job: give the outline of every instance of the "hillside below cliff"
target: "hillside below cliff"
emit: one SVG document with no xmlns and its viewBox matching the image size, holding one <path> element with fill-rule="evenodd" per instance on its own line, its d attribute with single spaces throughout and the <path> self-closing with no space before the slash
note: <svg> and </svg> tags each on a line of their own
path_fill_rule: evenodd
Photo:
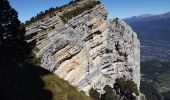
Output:
<svg viewBox="0 0 170 100">
<path fill-rule="evenodd" d="M 46 69 L 52 72 L 61 78 L 68 81 L 71 85 L 76 86 L 79 91 L 84 91 L 88 96 L 90 90 L 93 89 L 102 94 L 106 92 L 104 88 L 108 86 L 115 88 L 116 79 L 124 78 L 122 79 L 133 81 L 136 85 L 137 90 L 139 93 L 140 79 L 140 43 L 135 32 L 123 21 L 117 18 L 110 20 L 107 19 L 107 15 L 108 13 L 105 7 L 101 3 L 94 0 L 80 0 L 64 7 L 51 13 L 46 15 L 42 18 L 34 22 L 29 24 L 26 29 L 28 42 L 36 42 L 33 52 L 37 58 L 40 58 L 41 66 Z M 139 94 L 135 92 L 134 97 L 135 95 L 139 100 L 140 98 L 136 96 L 140 95 Z M 122 98 L 118 91 L 117 95 L 118 94 Z M 113 91 L 117 92 L 116 90 Z"/>
<path fill-rule="evenodd" d="M 52 73 L 36 65 L 30 64 L 24 64 L 24 66 L 20 67 L 14 65 L 9 64 L 5 66 L 0 65 L 0 100 L 80 100 L 81 97 L 81 100 L 92 100 L 91 98 L 87 96 L 82 92 L 77 91 L 77 89 L 69 84 L 68 82 L 58 77 Z"/>
</svg>

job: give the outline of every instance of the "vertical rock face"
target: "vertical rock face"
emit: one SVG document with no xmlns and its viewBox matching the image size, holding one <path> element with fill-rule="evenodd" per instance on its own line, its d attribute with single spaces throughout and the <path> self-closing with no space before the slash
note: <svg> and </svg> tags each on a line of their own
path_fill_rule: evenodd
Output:
<svg viewBox="0 0 170 100">
<path fill-rule="evenodd" d="M 37 43 L 36 44 L 36 51 L 37 57 L 41 57 L 42 67 L 53 72 L 61 78 L 67 80 L 71 84 L 75 86 L 80 90 L 84 90 L 87 94 L 91 88 L 93 88 L 104 94 L 103 87 L 106 85 L 110 85 L 112 88 L 116 78 L 124 78 L 132 80 L 137 84 L 139 89 L 140 81 L 140 44 L 136 34 L 125 22 L 117 18 L 112 20 L 107 20 L 107 11 L 103 5 L 100 4 L 69 20 L 65 25 L 57 14 L 51 18 L 48 16 L 42 20 L 38 21 L 27 27 L 27 34 L 35 36 L 29 41 L 36 39 Z M 52 28 L 51 26 L 56 26 Z"/>
</svg>

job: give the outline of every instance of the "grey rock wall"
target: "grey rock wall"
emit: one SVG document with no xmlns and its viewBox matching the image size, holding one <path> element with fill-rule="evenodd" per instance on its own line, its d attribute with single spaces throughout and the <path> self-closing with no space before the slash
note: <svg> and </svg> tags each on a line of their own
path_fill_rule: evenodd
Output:
<svg viewBox="0 0 170 100">
<path fill-rule="evenodd" d="M 51 24 L 45 24 L 45 22 L 37 22 L 28 27 L 27 28 L 27 34 L 34 34 L 34 37 L 30 41 L 35 39 L 37 40 L 36 47 L 40 50 L 36 52 L 37 56 L 42 58 L 41 63 L 42 63 L 42 67 L 54 73 L 60 77 L 66 80 L 71 84 L 75 86 L 80 90 L 85 91 L 88 95 L 88 91 L 92 88 L 96 89 L 99 93 L 104 93 L 103 89 L 105 85 L 110 85 L 112 88 L 115 81 L 115 79 L 123 77 L 124 78 L 133 80 L 137 84 L 139 89 L 140 81 L 140 43 L 135 32 L 125 22 L 120 19 L 107 20 L 107 11 L 104 6 L 100 4 L 92 9 L 87 11 L 82 14 L 75 17 L 69 20 L 67 24 L 62 23 L 61 19 L 57 15 L 51 18 L 47 17 L 45 21 Z M 55 25 L 55 29 L 50 29 L 49 25 Z"/>
</svg>

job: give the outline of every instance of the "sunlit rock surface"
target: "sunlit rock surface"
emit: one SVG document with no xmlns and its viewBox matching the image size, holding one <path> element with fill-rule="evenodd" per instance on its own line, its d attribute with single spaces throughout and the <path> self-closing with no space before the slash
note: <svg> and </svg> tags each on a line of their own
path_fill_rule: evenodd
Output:
<svg viewBox="0 0 170 100">
<path fill-rule="evenodd" d="M 67 80 L 71 84 L 75 86 L 80 90 L 84 90 L 87 94 L 91 88 L 93 88 L 104 94 L 103 87 L 106 85 L 110 85 L 112 88 L 115 81 L 115 79 L 123 77 L 124 78 L 133 80 L 137 84 L 139 89 L 140 81 L 140 44 L 136 34 L 125 22 L 117 18 L 110 20 L 107 19 L 107 11 L 103 5 L 99 4 L 93 8 L 69 20 L 68 19 L 68 23 L 63 23 L 59 16 L 62 15 L 63 12 L 56 13 L 56 15 L 52 17 L 48 16 L 43 19 L 32 24 L 27 28 L 27 34 L 34 36 L 27 41 L 37 40 L 36 46 L 37 52 L 36 50 L 37 57 L 41 58 L 42 67 L 53 72 L 61 78 Z M 64 11 L 67 12 L 68 8 Z"/>
</svg>

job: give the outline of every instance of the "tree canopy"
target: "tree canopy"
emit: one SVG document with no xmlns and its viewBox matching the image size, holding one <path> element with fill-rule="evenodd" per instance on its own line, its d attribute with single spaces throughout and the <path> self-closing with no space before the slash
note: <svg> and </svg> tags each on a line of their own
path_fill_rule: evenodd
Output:
<svg viewBox="0 0 170 100">
<path fill-rule="evenodd" d="M 15 9 L 12 8 L 7 0 L 0 0 L 0 47 L 1 59 L 2 57 L 5 61 L 5 58 L 13 58 L 11 57 L 17 58 L 17 56 L 19 56 L 24 55 L 26 50 L 24 50 L 26 46 L 25 35 L 25 28 L 21 23 L 18 18 L 18 14 Z"/>
</svg>

